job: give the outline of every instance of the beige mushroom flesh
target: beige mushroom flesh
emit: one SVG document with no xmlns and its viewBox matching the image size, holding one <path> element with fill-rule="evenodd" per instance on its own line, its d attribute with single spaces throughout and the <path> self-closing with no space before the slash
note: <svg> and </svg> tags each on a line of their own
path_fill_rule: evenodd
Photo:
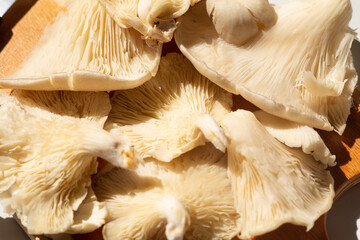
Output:
<svg viewBox="0 0 360 240">
<path fill-rule="evenodd" d="M 263 110 L 276 116 L 324 130 L 335 130 L 341 135 L 344 131 L 347 118 L 350 113 L 351 97 L 357 82 L 357 75 L 353 65 L 350 47 L 355 35 L 353 30 L 348 27 L 352 12 L 350 0 L 295 0 L 283 3 L 274 7 L 277 17 L 276 23 L 265 31 L 260 31 L 242 45 L 225 41 L 218 30 L 217 23 L 208 15 L 207 6 L 208 1 L 202 1 L 190 9 L 184 16 L 180 17 L 179 26 L 175 33 L 175 40 L 181 51 L 192 63 L 201 74 L 228 91 L 240 95 Z M 218 16 L 221 21 L 232 16 Z M 258 4 L 265 1 L 243 1 Z M 240 1 L 231 1 L 231 5 L 238 5 Z M 243 23 L 239 28 L 247 28 L 248 24 Z M 246 37 L 247 31 L 239 34 Z"/>
<path fill-rule="evenodd" d="M 77 0 L 70 2 L 66 12 L 60 12 L 51 25 L 46 28 L 36 47 L 14 73 L 0 80 L 0 88 L 7 88 L 33 90 L 63 90 L 86 91 L 105 91 L 134 88 L 142 84 L 156 74 L 160 59 L 162 44 L 143 40 L 138 32 L 130 27 L 126 29 L 119 27 L 97 0 Z"/>
<path fill-rule="evenodd" d="M 169 163 L 160 162 L 155 159 L 147 159 L 134 171 L 117 168 L 105 168 L 99 173 L 94 181 L 94 190 L 100 201 L 106 204 L 109 211 L 109 222 L 104 225 L 103 234 L 105 240 L 130 239 L 136 240 L 147 239 L 165 239 L 169 240 L 194 239 L 232 239 L 239 231 L 239 215 L 236 210 L 229 180 L 227 176 L 226 157 L 221 151 L 215 149 L 211 144 L 207 144 L 184 154 Z"/>
<path fill-rule="evenodd" d="M 16 213 L 30 234 L 55 234 L 68 231 L 73 232 L 83 232 L 92 231 L 103 224 L 106 216 L 106 211 L 103 205 L 97 202 L 95 196 L 91 195 L 91 175 L 97 173 L 97 164 L 96 157 L 101 157 L 116 166 L 127 168 L 134 167 L 137 163 L 136 153 L 128 142 L 103 130 L 103 125 L 110 110 L 110 104 L 108 94 L 104 93 L 80 92 L 44 92 L 15 90 L 12 96 L 0 95 L 0 167 L 1 171 L 0 180 L 0 203 L 8 214 Z M 81 217 L 89 217 L 88 222 Z M 77 217 L 74 212 L 78 211 Z"/>
<path fill-rule="evenodd" d="M 138 88 L 128 90 L 116 91 L 112 99 L 112 109 L 104 128 L 114 134 L 123 137 L 133 144 L 143 158 L 152 157 L 162 161 L 168 162 L 186 152 L 208 141 L 213 143 L 216 148 L 225 151 L 227 146 L 227 140 L 218 124 L 224 116 L 231 111 L 232 101 L 231 94 L 222 89 L 198 73 L 187 59 L 180 54 L 172 53 L 162 58 L 158 74 L 152 79 Z"/>
<path fill-rule="evenodd" d="M 330 209 L 334 195 L 333 179 L 328 171 L 324 169 L 324 165 L 316 160 L 310 155 L 305 154 L 301 149 L 290 148 L 275 139 L 262 125 L 250 111 L 238 110 L 227 115 L 221 124 L 229 138 L 228 157 L 228 174 L 231 184 L 237 210 L 241 218 L 241 229 L 240 238 L 245 239 L 272 231 L 285 223 L 291 223 L 306 226 L 308 230 L 312 228 L 315 220 Z"/>
</svg>

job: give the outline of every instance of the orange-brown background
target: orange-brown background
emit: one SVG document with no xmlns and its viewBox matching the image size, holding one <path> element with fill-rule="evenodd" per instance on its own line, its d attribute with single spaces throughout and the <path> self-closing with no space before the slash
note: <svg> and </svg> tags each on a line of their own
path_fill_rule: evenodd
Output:
<svg viewBox="0 0 360 240">
<path fill-rule="evenodd" d="M 58 12 L 66 9 L 59 6 L 52 0 L 18 0 L 4 16 L 2 25 L 0 27 L 0 78 L 4 77 L 13 72 L 30 52 L 35 46 L 47 24 L 55 17 Z M 335 181 L 335 190 L 348 179 L 360 173 L 360 95 L 358 91 L 354 95 L 354 105 L 351 110 L 351 114 L 348 120 L 348 125 L 342 137 L 333 132 L 329 132 L 319 131 L 321 135 L 333 154 L 337 157 L 337 166 L 330 169 Z M 326 240 L 324 228 L 324 219 L 322 216 L 316 223 L 312 230 L 306 232 L 304 227 L 300 227 L 286 224 L 273 232 L 260 237 L 256 237 L 256 240 Z M 99 230 L 91 234 L 76 235 L 75 240 L 102 240 L 101 231 Z M 234 109 L 238 108 L 253 109 L 255 107 L 248 103 L 238 96 L 234 96 Z M 176 46 L 172 43 L 165 45 L 164 52 L 177 51 Z"/>
</svg>

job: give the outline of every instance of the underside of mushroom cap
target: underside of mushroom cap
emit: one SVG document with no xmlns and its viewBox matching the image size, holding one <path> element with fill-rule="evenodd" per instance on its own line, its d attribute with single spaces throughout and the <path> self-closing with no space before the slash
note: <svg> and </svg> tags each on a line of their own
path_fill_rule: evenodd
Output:
<svg viewBox="0 0 360 240">
<path fill-rule="evenodd" d="M 136 158 L 129 149 L 130 145 L 126 141 L 103 130 L 103 124 L 110 109 L 110 104 L 108 94 L 100 92 L 31 92 L 16 90 L 13 96 L 0 95 L 0 171 L 0 202 L 8 213 L 18 213 L 30 234 L 55 234 L 65 232 L 72 226 L 75 219 L 78 226 L 77 230 L 82 231 L 99 226 L 104 219 L 104 209 L 95 201 L 87 205 L 87 213 L 81 216 L 86 217 L 95 214 L 100 218 L 91 224 L 91 227 L 79 226 L 80 216 L 74 217 L 74 211 L 79 210 L 83 211 L 82 203 L 87 195 L 91 182 L 91 175 L 97 172 L 97 155 L 117 166 L 126 167 L 131 167 L 129 160 L 135 162 Z"/>
<path fill-rule="evenodd" d="M 191 61 L 198 71 L 223 88 L 235 94 L 240 94 L 246 99 L 265 111 L 283 118 L 326 130 L 334 129 L 341 134 L 345 127 L 346 120 L 350 112 L 351 96 L 357 81 L 357 75 L 352 62 L 350 47 L 355 33 L 347 27 L 352 11 L 349 0 L 338 0 L 329 2 L 324 0 L 310 0 L 298 1 L 294 0 L 274 7 L 279 18 L 275 25 L 255 37 L 243 45 L 239 46 L 224 41 L 216 31 L 213 24 L 206 11 L 205 3 L 201 2 L 190 9 L 185 15 L 180 18 L 180 24 L 175 34 L 175 40 L 183 54 Z"/>
<path fill-rule="evenodd" d="M 59 13 L 53 24 L 47 27 L 36 47 L 22 64 L 12 75 L 0 80 L 0 87 L 33 90 L 66 90 L 89 91 L 103 91 L 132 88 L 140 85 L 156 74 L 160 59 L 162 44 L 143 40 L 138 32 L 133 29 L 124 29 L 118 26 L 112 18 L 96 0 L 77 0 L 71 2 L 67 12 Z"/>
<path fill-rule="evenodd" d="M 90 189 L 89 187 L 88 192 L 86 197 L 74 214 L 74 222 L 71 227 L 67 231 L 67 233 L 85 233 L 92 232 L 99 228 L 105 223 L 105 219 L 107 216 L 107 210 L 105 204 L 98 201 L 91 187 Z"/>
<path fill-rule="evenodd" d="M 230 184 L 226 171 L 226 159 L 224 154 L 214 148 L 211 144 L 207 144 L 182 155 L 170 163 L 165 163 L 152 159 L 147 159 L 134 172 L 115 168 L 102 170 L 94 180 L 94 189 L 99 200 L 105 202 L 109 210 L 110 220 L 104 227 L 103 232 L 105 240 L 126 239 L 174 239 L 165 236 L 166 224 L 179 222 L 184 218 L 177 214 L 177 208 L 182 214 L 185 208 L 190 221 L 185 229 L 181 227 L 183 236 L 176 239 L 231 239 L 239 232 L 238 225 L 239 217 L 234 207 L 234 200 L 232 196 Z M 174 202 L 174 198 L 179 204 L 168 204 Z M 179 206 L 173 208 L 170 206 Z"/>
<path fill-rule="evenodd" d="M 180 155 L 208 141 L 212 142 L 218 149 L 225 151 L 227 144 L 227 140 L 217 122 L 220 122 L 224 115 L 231 111 L 232 101 L 231 94 L 220 88 L 198 73 L 188 60 L 179 54 L 169 54 L 162 58 L 158 74 L 152 79 L 138 88 L 116 92 L 112 99 L 112 109 L 105 125 L 105 129 L 117 135 L 122 136 L 135 145 L 142 157 L 152 157 L 162 161 L 168 162 Z"/>
<path fill-rule="evenodd" d="M 221 125 L 229 138 L 230 143 L 228 149 L 228 175 L 230 179 L 237 209 L 241 218 L 241 238 L 245 239 L 271 231 L 286 223 L 291 223 L 306 226 L 308 230 L 312 227 L 316 219 L 330 209 L 334 195 L 333 180 L 329 172 L 325 170 L 323 165 L 299 149 L 289 148 L 272 137 L 251 112 L 240 110 L 226 115 Z"/>
<path fill-rule="evenodd" d="M 87 122 L 96 126 L 103 127 L 111 108 L 109 97 L 108 93 L 102 92 L 95 93 L 91 92 L 56 91 L 36 91 L 14 90 L 11 95 L 16 98 L 16 99 L 23 107 L 31 109 L 30 111 L 35 112 L 37 111 L 42 112 L 48 112 L 57 115 L 67 116 L 79 119 L 81 121 Z"/>
<path fill-rule="evenodd" d="M 290 147 L 302 148 L 303 152 L 307 154 L 311 154 L 316 160 L 321 161 L 324 165 L 324 167 L 336 165 L 336 156 L 332 155 L 319 134 L 313 128 L 294 122 L 283 119 L 267 113 L 260 110 L 253 113 L 257 119 L 270 134 L 278 140 L 286 145 Z"/>
<path fill-rule="evenodd" d="M 97 164 L 94 158 L 86 159 L 80 158 L 71 159 L 72 152 L 68 145 L 59 146 L 59 142 L 54 141 L 53 135 L 62 136 L 61 128 L 65 127 L 75 132 L 79 126 L 71 122 L 71 126 L 62 124 L 55 118 L 45 118 L 38 116 L 33 116 L 21 110 L 21 106 L 9 103 L 0 107 L 2 117 L 0 130 L 1 140 L 0 144 L 1 168 L 3 173 L 0 181 L 3 188 L 0 194 L 1 203 L 6 207 L 7 211 L 16 211 L 27 222 L 22 222 L 27 228 L 29 233 L 36 234 L 65 232 L 73 222 L 73 213 L 79 206 L 86 196 L 90 182 L 90 175 L 96 173 Z M 67 173 L 63 173 L 65 166 L 69 169 L 75 169 Z M 62 135 L 71 143 L 72 136 Z M 58 132 L 53 128 L 54 124 L 58 127 Z M 42 128 L 34 127 L 35 125 L 42 126 Z M 36 143 L 37 147 L 30 145 Z M 68 156 L 70 161 L 65 161 Z M 60 164 L 59 159 L 64 160 Z M 79 166 L 82 170 L 76 170 Z M 36 115 L 41 112 L 35 112 Z"/>
</svg>

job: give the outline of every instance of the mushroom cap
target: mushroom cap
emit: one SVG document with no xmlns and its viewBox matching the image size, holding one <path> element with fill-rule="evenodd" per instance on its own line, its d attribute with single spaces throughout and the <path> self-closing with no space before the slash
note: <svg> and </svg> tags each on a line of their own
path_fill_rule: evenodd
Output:
<svg viewBox="0 0 360 240">
<path fill-rule="evenodd" d="M 105 223 L 105 219 L 107 215 L 107 210 L 105 204 L 98 201 L 92 189 L 93 188 L 89 188 L 86 198 L 84 200 L 76 211 L 74 217 L 74 222 L 71 227 L 67 231 L 67 233 L 85 233 L 92 232 L 103 225 Z"/>
<path fill-rule="evenodd" d="M 166 239 L 165 232 L 168 226 L 177 226 L 176 223 L 183 223 L 185 218 L 189 218 L 187 228 L 182 228 L 182 234 L 175 239 L 231 239 L 239 232 L 238 225 L 239 217 L 235 209 L 229 180 L 227 176 L 226 158 L 224 154 L 216 149 L 211 145 L 207 144 L 182 155 L 170 163 L 159 162 L 154 159 L 145 159 L 143 164 L 139 165 L 135 172 L 117 168 L 104 168 L 94 180 L 94 190 L 99 200 L 105 202 L 109 212 L 109 221 L 103 228 L 104 239 L 108 240 L 117 239 Z"/>
<path fill-rule="evenodd" d="M 111 107 L 108 93 L 102 92 L 95 93 L 87 92 L 57 91 L 37 91 L 15 90 L 10 95 L 15 98 L 13 101 L 25 108 L 30 112 L 39 112 L 39 115 L 43 115 L 48 113 L 52 116 L 65 116 L 75 118 L 80 121 L 88 123 L 101 128 L 106 123 Z M 7 102 L 10 98 L 2 98 Z"/>
<path fill-rule="evenodd" d="M 209 16 L 210 16 L 216 31 L 226 42 L 238 45 L 242 45 L 257 34 L 261 28 L 268 28 L 274 24 L 277 17 L 272 5 L 270 5 L 267 0 L 206 0 L 206 9 Z"/>
<path fill-rule="evenodd" d="M 260 33 L 241 46 L 225 42 L 217 32 L 211 19 L 208 15 L 205 2 L 201 2 L 193 7 L 183 16 L 179 20 L 180 24 L 175 34 L 175 40 L 183 54 L 191 61 L 198 71 L 223 88 L 235 94 L 240 94 L 246 99 L 265 111 L 283 118 L 326 130 L 334 129 L 341 134 L 344 130 L 347 118 L 350 112 L 351 96 L 357 81 L 357 75 L 353 65 L 350 50 L 351 43 L 354 38 L 354 32 L 347 27 L 352 11 L 349 0 L 310 0 L 298 1 L 294 0 L 275 7 L 278 18 L 276 24 L 266 31 Z"/>
<path fill-rule="evenodd" d="M 286 145 L 290 147 L 297 148 L 302 148 L 303 152 L 307 154 L 311 154 L 315 159 L 322 162 L 325 167 L 330 166 L 336 166 L 336 156 L 332 155 L 319 134 L 313 128 L 277 117 L 260 110 L 253 113 L 257 119 L 270 134 L 278 140 Z"/>
<path fill-rule="evenodd" d="M 162 161 L 168 162 L 185 152 L 205 143 L 205 141 L 211 141 L 218 149 L 225 151 L 227 144 L 227 140 L 218 124 L 226 113 L 231 112 L 232 100 L 231 94 L 220 88 L 198 73 L 187 59 L 179 54 L 172 53 L 162 58 L 158 74 L 154 78 L 137 88 L 115 92 L 112 101 L 112 109 L 104 128 L 117 136 L 122 136 L 134 145 L 143 158 L 152 157 Z"/>
<path fill-rule="evenodd" d="M 124 167 L 129 165 L 125 156 L 129 156 L 127 149 L 130 145 L 126 145 L 126 141 L 109 133 L 102 128 L 107 115 L 110 110 L 110 104 L 108 94 L 100 92 L 32 92 L 15 90 L 13 96 L 0 95 L 0 168 L 3 172 L 0 176 L 0 202 L 8 213 L 18 213 L 30 234 L 54 234 L 67 231 L 73 224 L 76 218 L 77 225 L 80 221 L 79 216 L 74 218 L 74 211 L 81 209 L 81 205 L 88 194 L 91 182 L 91 175 L 97 172 L 96 155 Z M 90 212 L 94 213 L 102 211 L 96 201 L 86 207 L 93 207 Z M 99 225 L 104 220 L 99 219 L 95 224 Z M 98 217 L 105 217 L 101 213 Z"/>
<path fill-rule="evenodd" d="M 189 7 L 201 0 L 124 0 L 120 1 L 116 0 L 98 0 L 106 9 L 107 11 L 120 27 L 125 28 L 133 28 L 140 32 L 145 39 L 150 39 L 162 42 L 170 42 L 177 25 L 174 19 L 184 14 L 189 8 Z"/>
<path fill-rule="evenodd" d="M 66 90 L 89 91 L 103 91 L 132 88 L 140 85 L 156 74 L 160 59 L 162 45 L 141 39 L 141 35 L 135 29 L 124 29 L 118 26 L 112 18 L 96 0 L 77 0 L 71 2 L 67 12 L 60 12 L 53 24 L 47 27 L 35 48 L 15 72 L 0 81 L 0 87 L 33 90 Z"/>
<path fill-rule="evenodd" d="M 240 110 L 227 114 L 221 125 L 229 138 L 228 157 L 228 173 L 231 183 L 237 210 L 241 217 L 241 233 L 240 238 L 245 239 L 271 231 L 286 223 L 291 223 L 306 226 L 308 230 L 313 226 L 315 220 L 330 209 L 334 195 L 333 180 L 329 172 L 325 170 L 323 164 L 313 159 L 311 155 L 307 155 L 299 149 L 289 148 L 275 139 L 262 125 L 251 112 Z"/>
</svg>

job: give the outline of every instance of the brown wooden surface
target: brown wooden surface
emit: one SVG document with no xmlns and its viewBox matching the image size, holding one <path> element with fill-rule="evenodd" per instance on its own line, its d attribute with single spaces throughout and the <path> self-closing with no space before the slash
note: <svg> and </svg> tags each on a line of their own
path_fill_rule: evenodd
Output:
<svg viewBox="0 0 360 240">
<path fill-rule="evenodd" d="M 14 71 L 35 46 L 47 24 L 55 17 L 58 12 L 65 9 L 60 7 L 52 0 L 18 0 L 14 6 L 5 14 L 2 25 L 0 27 L 0 78 L 8 75 Z M 333 132 L 328 132 L 320 131 L 320 133 L 332 153 L 337 156 L 337 166 L 330 169 L 335 181 L 335 188 L 337 188 L 348 179 L 360 173 L 360 95 L 357 91 L 354 96 L 354 105 L 351 110 L 351 114 L 348 120 L 348 125 L 342 137 Z M 312 230 L 306 232 L 304 227 L 300 227 L 287 224 L 275 231 L 260 237 L 256 237 L 256 240 L 326 240 L 323 217 L 321 217 L 316 223 Z M 78 235 L 74 236 L 76 240 L 101 240 L 101 230 L 97 230 L 95 233 Z M 235 108 L 239 107 L 247 109 L 254 109 L 254 106 L 245 102 L 241 97 L 234 97 L 235 103 Z"/>
</svg>

